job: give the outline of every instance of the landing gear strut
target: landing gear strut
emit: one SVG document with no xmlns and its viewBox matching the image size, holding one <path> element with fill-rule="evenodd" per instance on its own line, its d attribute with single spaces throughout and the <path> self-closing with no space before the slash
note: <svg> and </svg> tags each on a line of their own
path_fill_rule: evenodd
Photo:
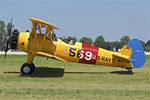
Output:
<svg viewBox="0 0 150 100">
<path fill-rule="evenodd" d="M 133 74 L 132 70 L 130 69 L 126 69 L 128 70 L 128 74 Z"/>
<path fill-rule="evenodd" d="M 31 64 L 24 63 L 21 68 L 20 70 L 22 75 L 25 74 L 32 74 L 35 70 L 35 65 L 33 63 Z"/>
</svg>

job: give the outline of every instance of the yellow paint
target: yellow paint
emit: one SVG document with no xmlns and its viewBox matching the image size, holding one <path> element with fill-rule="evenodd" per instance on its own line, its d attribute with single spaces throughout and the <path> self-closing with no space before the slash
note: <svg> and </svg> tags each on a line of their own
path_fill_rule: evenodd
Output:
<svg viewBox="0 0 150 100">
<path fill-rule="evenodd" d="M 125 55 L 130 56 L 132 52 L 132 48 L 128 48 L 126 44 L 122 49 L 120 49 L 119 53 L 120 51 L 120 53 Z"/>
<path fill-rule="evenodd" d="M 37 52 L 36 55 L 45 57 L 50 58 L 56 59 L 61 61 L 65 62 L 67 61 L 54 55 L 49 54 L 47 53 L 41 52 Z"/>
<path fill-rule="evenodd" d="M 42 20 L 35 18 L 30 18 L 28 19 L 32 21 L 32 23 L 42 24 L 40 25 L 45 26 L 49 26 L 53 29 L 60 29 L 54 25 L 50 23 L 48 23 Z"/>
<path fill-rule="evenodd" d="M 30 33 L 28 32 L 20 32 L 18 39 L 17 48 L 21 50 L 21 51 L 28 52 L 28 41 Z M 23 44 L 24 44 L 24 45 L 23 46 Z"/>
<path fill-rule="evenodd" d="M 65 43 L 59 39 L 58 40 L 57 42 L 53 42 L 51 33 L 54 33 L 54 29 L 58 29 L 57 27 L 51 24 L 35 18 L 30 18 L 33 28 L 31 33 L 27 32 L 20 32 L 18 40 L 17 48 L 21 50 L 28 53 L 27 59 L 27 63 L 31 64 L 35 55 L 44 56 L 44 57 L 53 58 L 63 61 L 78 62 L 79 62 L 79 58 L 77 57 L 78 51 L 82 49 L 82 43 L 76 42 L 75 45 L 70 45 Z M 132 52 L 132 49 L 131 48 L 127 48 L 127 46 L 125 46 L 119 51 L 121 52 L 113 52 L 100 48 L 99 47 L 98 53 L 98 57 L 96 63 L 98 65 L 103 65 L 119 67 L 128 68 L 133 68 L 133 67 L 130 61 L 130 57 Z M 72 56 L 69 55 L 71 47 L 72 48 L 74 48 L 73 51 L 75 54 L 76 55 Z M 42 27 L 46 27 L 46 31 L 42 36 L 41 28 Z M 38 24 L 39 28 L 39 33 L 36 32 L 36 28 Z"/>
<path fill-rule="evenodd" d="M 65 61 L 75 62 L 79 62 L 79 58 L 78 60 L 77 55 L 73 57 L 71 57 L 69 56 L 70 50 L 70 48 L 75 48 L 77 49 L 73 51 L 75 51 L 75 54 L 77 54 L 77 52 L 80 48 L 81 50 L 82 44 L 83 43 L 76 42 L 76 44 L 74 45 L 70 45 L 65 43 L 59 39 L 58 38 L 58 42 L 54 42 L 54 43 L 56 46 L 56 48 L 55 55 L 61 58 L 67 60 Z"/>
</svg>

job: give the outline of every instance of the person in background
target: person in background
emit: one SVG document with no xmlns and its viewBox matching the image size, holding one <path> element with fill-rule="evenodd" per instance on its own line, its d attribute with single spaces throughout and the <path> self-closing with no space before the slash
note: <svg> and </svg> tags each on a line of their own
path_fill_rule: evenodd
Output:
<svg viewBox="0 0 150 100">
<path fill-rule="evenodd" d="M 69 36 L 68 39 L 70 45 L 73 45 L 74 43 L 74 42 L 71 36 Z"/>
</svg>

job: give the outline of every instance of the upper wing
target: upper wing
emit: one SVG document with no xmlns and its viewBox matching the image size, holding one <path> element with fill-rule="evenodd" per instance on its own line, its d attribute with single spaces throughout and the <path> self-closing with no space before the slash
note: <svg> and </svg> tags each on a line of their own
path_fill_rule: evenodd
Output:
<svg viewBox="0 0 150 100">
<path fill-rule="evenodd" d="M 54 55 L 49 54 L 47 53 L 41 52 L 37 52 L 36 55 L 46 57 L 59 60 L 60 61 L 66 62 L 67 61 L 63 59 Z"/>
<path fill-rule="evenodd" d="M 35 18 L 30 18 L 28 19 L 35 23 L 40 24 L 42 24 L 44 26 L 49 26 L 54 29 L 59 29 L 59 28 L 52 24 L 39 19 Z"/>
</svg>

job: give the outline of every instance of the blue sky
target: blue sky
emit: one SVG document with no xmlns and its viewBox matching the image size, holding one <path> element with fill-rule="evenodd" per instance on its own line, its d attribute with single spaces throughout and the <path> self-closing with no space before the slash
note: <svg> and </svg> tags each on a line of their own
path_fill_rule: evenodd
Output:
<svg viewBox="0 0 150 100">
<path fill-rule="evenodd" d="M 63 36 L 76 36 L 78 39 L 84 36 L 86 36 L 90 37 L 94 40 L 98 35 L 102 35 L 104 36 L 106 41 L 110 41 L 119 40 L 122 36 L 127 35 L 131 37 L 132 38 L 136 38 L 141 39 L 145 41 L 150 40 L 150 0 L 0 0 L 0 20 L 4 20 L 6 22 L 10 21 L 10 20 L 13 15 L 13 24 L 14 22 L 16 28 L 20 31 L 30 30 L 31 28 L 31 24 L 28 18 L 32 17 L 36 17 L 44 20 L 54 24 L 59 27 L 60 27 L 60 30 L 55 32 L 56 33 L 58 37 Z"/>
</svg>

